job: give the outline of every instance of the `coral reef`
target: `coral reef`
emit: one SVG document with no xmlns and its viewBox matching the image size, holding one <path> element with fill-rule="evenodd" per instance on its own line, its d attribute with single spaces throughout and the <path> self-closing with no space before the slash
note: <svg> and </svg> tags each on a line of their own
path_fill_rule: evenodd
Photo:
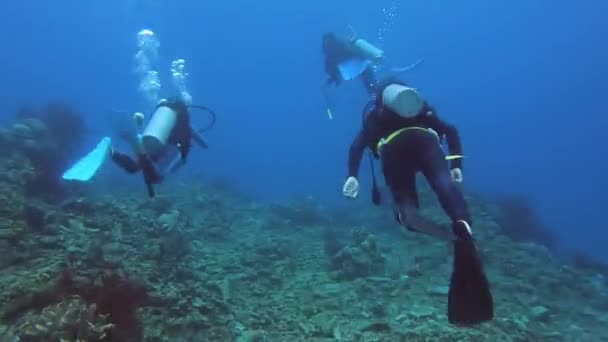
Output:
<svg viewBox="0 0 608 342">
<path fill-rule="evenodd" d="M 108 335 L 114 327 L 114 324 L 108 322 L 106 316 L 98 314 L 97 309 L 95 305 L 88 305 L 77 297 L 72 297 L 56 304 L 50 305 L 44 308 L 39 312 L 29 312 L 21 318 L 5 334 L 13 341 L 102 341 L 107 339 Z"/>
<path fill-rule="evenodd" d="M 375 237 L 365 227 L 352 229 L 352 243 L 340 249 L 337 253 L 332 256 L 331 264 L 333 272 L 333 276 L 339 279 L 347 279 L 351 280 L 356 278 L 382 274 L 384 269 L 385 261 L 381 253 Z"/>
<path fill-rule="evenodd" d="M 349 211 L 322 208 L 310 200 L 282 204 L 266 205 L 196 182 L 174 187 L 175 193 L 150 200 L 127 188 L 70 198 L 55 204 L 26 197 L 28 181 L 36 175 L 32 161 L 19 149 L 3 150 L 0 156 L 0 270 L 0 335 L 3 341 L 237 341 L 599 341 L 608 340 L 608 292 L 605 276 L 589 262 L 568 263 L 544 246 L 509 235 L 490 206 L 477 196 L 467 195 L 475 218 L 474 232 L 495 294 L 496 320 L 471 329 L 448 325 L 446 311 L 452 246 L 427 236 L 400 230 L 389 213 L 372 207 L 356 211 L 348 221 L 335 219 Z M 432 194 L 425 190 L 421 197 L 425 214 L 443 222 L 447 220 Z M 0 131 L 0 144 L 6 136 Z"/>
<path fill-rule="evenodd" d="M 270 206 L 270 210 L 274 215 L 285 223 L 295 227 L 303 226 L 326 225 L 331 225 L 333 222 L 333 217 L 322 208 L 311 198 L 306 198 L 284 203 L 276 203 Z"/>
<path fill-rule="evenodd" d="M 10 129 L 2 132 L 0 142 L 9 150 L 19 149 L 30 161 L 34 171 L 34 176 L 27 182 L 29 194 L 47 199 L 61 199 L 65 194 L 66 190 L 61 181 L 61 175 L 76 158 L 87 130 L 83 120 L 83 116 L 67 104 L 59 103 L 49 103 L 44 109 L 20 108 L 16 114 L 16 121 Z"/>
</svg>

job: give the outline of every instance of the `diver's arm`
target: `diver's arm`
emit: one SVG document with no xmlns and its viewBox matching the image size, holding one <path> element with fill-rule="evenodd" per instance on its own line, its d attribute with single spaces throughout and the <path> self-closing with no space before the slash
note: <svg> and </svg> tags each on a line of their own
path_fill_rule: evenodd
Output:
<svg viewBox="0 0 608 342">
<path fill-rule="evenodd" d="M 363 153 L 367 145 L 367 134 L 363 128 L 357 135 L 351 145 L 349 150 L 348 167 L 348 176 L 351 177 L 357 178 L 358 176 Z"/>
<path fill-rule="evenodd" d="M 196 132 L 190 127 L 189 132 L 184 138 L 182 143 L 178 143 L 177 146 L 179 150 L 180 155 L 178 160 L 176 160 L 170 168 L 170 172 L 175 172 L 183 166 L 185 165 L 188 156 L 192 146 L 192 140 L 201 146 L 201 147 L 206 148 L 208 147 L 200 135 Z"/>
<path fill-rule="evenodd" d="M 176 158 L 172 163 L 169 168 L 170 172 L 175 172 L 183 166 L 185 165 L 190 148 L 190 144 L 189 143 L 186 147 L 182 144 L 178 144 L 177 146 L 179 151 L 179 158 Z"/>
<path fill-rule="evenodd" d="M 371 65 L 361 74 L 361 80 L 363 84 L 364 87 L 370 96 L 372 96 L 376 93 L 376 89 L 377 81 L 375 73 Z"/>
<path fill-rule="evenodd" d="M 184 162 L 184 164 L 188 156 L 192 146 L 192 131 L 189 125 L 188 128 L 181 136 L 180 139 L 177 144 L 180 154 L 180 160 Z"/>
<path fill-rule="evenodd" d="M 192 143 L 188 142 L 183 144 L 178 144 L 179 154 L 180 152 L 180 157 L 170 168 L 171 172 L 175 172 L 180 168 L 185 165 L 187 157 L 191 148 L 191 144 Z M 190 127 L 191 133 L 190 138 L 201 147 L 207 149 L 208 145 L 200 135 L 200 134 L 191 128 Z"/>
<path fill-rule="evenodd" d="M 445 136 L 448 146 L 448 150 L 450 155 L 458 156 L 462 156 L 462 148 L 460 136 L 458 131 L 456 127 L 440 119 L 440 118 L 433 114 L 433 129 L 436 130 L 440 137 Z M 450 169 L 462 169 L 462 157 L 451 159 Z"/>
<path fill-rule="evenodd" d="M 335 65 L 332 69 L 332 67 L 328 66 L 326 66 L 326 73 L 328 76 L 325 83 L 325 86 L 328 87 L 335 85 L 336 87 L 340 85 L 342 80 L 339 71 Z"/>
<path fill-rule="evenodd" d="M 191 144 L 189 141 L 186 143 L 182 144 L 181 143 L 179 147 L 180 151 L 181 160 L 185 162 L 189 154 L 191 148 Z"/>
<path fill-rule="evenodd" d="M 348 164 L 348 176 L 351 177 L 357 178 L 359 173 L 360 165 L 365 148 L 371 145 L 374 140 L 380 124 L 378 121 L 378 117 L 375 112 L 371 112 L 366 116 L 361 129 L 350 146 Z"/>
</svg>

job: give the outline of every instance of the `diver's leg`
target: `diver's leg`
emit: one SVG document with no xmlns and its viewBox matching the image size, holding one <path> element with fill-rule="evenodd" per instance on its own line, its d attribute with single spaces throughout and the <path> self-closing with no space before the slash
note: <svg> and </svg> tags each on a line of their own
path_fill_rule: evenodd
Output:
<svg viewBox="0 0 608 342">
<path fill-rule="evenodd" d="M 452 236 L 449 231 L 431 220 L 419 214 L 419 203 L 416 185 L 416 175 L 419 169 L 419 157 L 416 152 L 418 139 L 413 135 L 395 139 L 382 155 L 383 169 L 386 182 L 392 192 L 395 205 L 395 220 L 409 230 L 428 234 L 443 239 L 451 239 Z"/>
<path fill-rule="evenodd" d="M 158 184 L 162 181 L 163 177 L 159 172 L 152 159 L 146 154 L 138 154 L 138 160 L 142 170 L 142 173 L 144 177 L 144 181 L 146 185 L 149 197 L 155 197 L 155 191 L 153 185 Z"/>
<path fill-rule="evenodd" d="M 385 181 L 391 191 L 393 198 L 395 204 L 406 204 L 417 208 L 419 204 L 416 191 L 415 176 L 416 172 L 412 166 L 414 163 L 408 159 L 409 154 L 407 144 L 401 144 L 394 142 L 391 146 L 387 146 L 381 157 L 382 169 Z"/>
<path fill-rule="evenodd" d="M 471 219 L 463 194 L 452 180 L 443 152 L 438 145 L 426 148 L 426 161 L 422 171 L 440 200 L 442 206 L 452 220 L 453 233 L 456 238 L 454 244 L 453 269 L 450 284 L 448 304 L 448 312 L 449 322 L 453 324 L 467 325 L 476 324 L 493 319 L 493 299 L 483 267 L 472 237 L 470 225 Z"/>
<path fill-rule="evenodd" d="M 453 240 L 453 234 L 448 229 L 428 218 L 420 214 L 419 209 L 418 197 L 415 188 L 415 173 L 412 181 L 413 185 L 411 190 L 404 191 L 400 201 L 396 201 L 396 218 L 399 223 L 403 225 L 409 230 L 427 234 L 444 240 Z"/>
<path fill-rule="evenodd" d="M 111 159 L 120 167 L 124 170 L 129 173 L 135 173 L 140 170 L 140 166 L 137 162 L 127 155 L 117 151 L 113 150 L 111 154 Z"/>
<path fill-rule="evenodd" d="M 416 212 L 419 207 L 419 203 L 416 186 L 415 177 L 415 172 L 408 170 L 395 175 L 389 182 L 387 178 L 387 183 L 391 191 L 395 207 L 395 218 L 397 222 L 405 227 L 409 230 L 415 231 L 408 219 L 411 215 L 408 213 Z"/>
<path fill-rule="evenodd" d="M 453 223 L 462 220 L 471 225 L 471 217 L 465 200 L 462 192 L 458 186 L 452 180 L 448 165 L 444 153 L 435 140 L 432 146 L 423 149 L 425 153 L 422 171 L 429 184 L 437 196 L 442 207 Z"/>
<path fill-rule="evenodd" d="M 153 160 L 146 154 L 139 154 L 138 157 L 139 163 L 141 167 L 146 183 L 153 184 L 157 184 L 161 182 L 163 178 L 155 164 Z"/>
</svg>

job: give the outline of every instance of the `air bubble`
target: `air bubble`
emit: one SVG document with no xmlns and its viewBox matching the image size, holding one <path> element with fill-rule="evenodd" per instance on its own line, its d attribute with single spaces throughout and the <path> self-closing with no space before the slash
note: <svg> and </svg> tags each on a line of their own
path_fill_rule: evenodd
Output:
<svg viewBox="0 0 608 342">
<path fill-rule="evenodd" d="M 188 75 L 189 75 L 186 70 L 186 63 L 184 59 L 176 59 L 171 64 L 171 71 L 174 85 L 179 91 L 182 100 L 189 104 L 192 102 L 192 97 L 189 93 L 187 89 L 186 82 Z"/>
<path fill-rule="evenodd" d="M 378 30 L 377 39 L 379 47 L 382 48 L 384 43 L 385 38 L 392 30 L 395 24 L 397 17 L 397 11 L 400 4 L 400 0 L 390 0 L 390 4 L 386 7 L 382 8 L 383 20 L 382 27 Z"/>
<path fill-rule="evenodd" d="M 161 84 L 158 72 L 154 69 L 154 65 L 158 57 L 158 51 L 160 44 L 153 31 L 145 29 L 141 31 L 137 34 L 137 47 L 138 49 L 134 56 L 135 64 L 135 71 L 140 78 L 139 90 L 147 101 L 154 105 L 157 103 L 160 94 Z"/>
</svg>

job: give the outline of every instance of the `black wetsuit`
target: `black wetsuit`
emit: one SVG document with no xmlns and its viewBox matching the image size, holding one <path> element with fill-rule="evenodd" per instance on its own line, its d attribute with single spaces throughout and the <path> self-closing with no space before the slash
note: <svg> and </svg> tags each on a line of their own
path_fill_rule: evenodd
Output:
<svg viewBox="0 0 608 342">
<path fill-rule="evenodd" d="M 160 154 L 154 155 L 142 154 L 138 154 L 136 160 L 125 154 L 117 151 L 113 151 L 112 156 L 112 160 L 119 166 L 126 171 L 130 173 L 142 172 L 150 197 L 154 196 L 152 185 L 162 182 L 163 176 L 154 164 L 164 155 Z M 184 164 L 190 151 L 192 142 L 192 133 L 190 123 L 190 116 L 186 104 L 180 101 L 168 102 L 160 104 L 159 106 L 166 106 L 174 110 L 177 114 L 176 123 L 168 139 L 168 145 L 177 146 L 180 152 L 180 163 Z"/>
<path fill-rule="evenodd" d="M 404 118 L 393 112 L 388 108 L 382 106 L 381 101 L 382 96 L 378 94 L 375 108 L 368 113 L 364 121 L 362 130 L 357 135 L 350 148 L 348 166 L 348 175 L 357 178 L 363 153 L 366 147 L 371 149 L 375 157 L 381 159 L 385 180 L 391 191 L 398 207 L 419 208 L 419 203 L 416 188 L 416 172 L 422 172 L 437 195 L 442 206 L 453 222 L 461 220 L 471 223 L 471 218 L 462 193 L 452 180 L 449 169 L 462 168 L 462 159 L 454 159 L 449 166 L 445 154 L 440 145 L 440 139 L 447 139 L 450 155 L 462 155 L 462 150 L 458 132 L 455 127 L 441 120 L 430 106 L 426 105 L 418 116 L 411 118 Z M 401 133 L 377 151 L 377 145 L 380 140 L 401 129 L 410 127 L 418 127 L 426 129 L 432 129 L 436 134 L 428 130 L 414 129 L 408 130 Z M 379 94 L 385 87 L 379 86 Z M 428 110 L 434 114 L 427 115 Z"/>
</svg>

